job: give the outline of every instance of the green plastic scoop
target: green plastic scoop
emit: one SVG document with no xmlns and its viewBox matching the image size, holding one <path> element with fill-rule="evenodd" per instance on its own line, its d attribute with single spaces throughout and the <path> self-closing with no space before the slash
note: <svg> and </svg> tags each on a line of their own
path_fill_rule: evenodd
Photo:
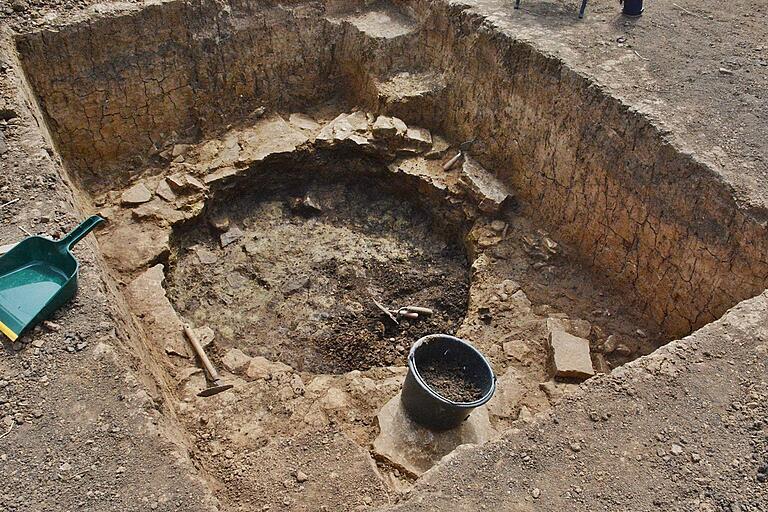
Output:
<svg viewBox="0 0 768 512">
<path fill-rule="evenodd" d="M 27 329 L 47 318 L 56 310 L 73 297 L 76 291 L 79 266 L 77 259 L 70 252 L 71 248 L 105 219 L 98 216 L 92 216 L 59 241 L 55 241 L 39 236 L 29 237 L 20 242 L 0 259 L 0 331 L 14 342 Z"/>
</svg>

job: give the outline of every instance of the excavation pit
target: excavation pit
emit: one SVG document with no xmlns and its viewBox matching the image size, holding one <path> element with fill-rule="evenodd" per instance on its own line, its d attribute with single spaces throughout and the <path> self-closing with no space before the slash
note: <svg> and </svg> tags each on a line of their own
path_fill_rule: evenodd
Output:
<svg viewBox="0 0 768 512">
<path fill-rule="evenodd" d="M 183 440 L 225 510 L 262 506 L 295 510 L 345 510 L 387 502 L 440 458 L 411 466 L 375 449 L 386 407 L 401 388 L 409 345 L 425 334 L 444 332 L 466 339 L 487 356 L 499 378 L 497 394 L 481 413 L 482 440 L 549 408 L 586 376 L 609 371 L 719 317 L 727 308 L 764 290 L 768 276 L 764 228 L 701 163 L 674 147 L 656 127 L 561 62 L 527 45 L 483 30 L 475 16 L 428 2 L 341 3 L 197 2 L 171 2 L 99 13 L 71 24 L 17 36 L 17 49 L 39 116 L 83 201 L 110 220 L 98 243 L 140 331 L 131 342 L 148 349 L 151 367 L 164 381 L 169 405 L 187 437 Z M 196 327 L 213 358 L 236 388 L 207 400 L 195 396 L 205 384 L 180 330 L 187 320 Z M 435 316 L 394 325 L 373 303 L 374 298 L 386 307 L 427 306 Z M 579 368 L 552 368 L 554 350 L 580 350 Z M 453 169 L 443 169 L 462 141 L 478 140 Z"/>
<path fill-rule="evenodd" d="M 261 356 L 290 365 L 298 371 L 317 373 L 341 373 L 381 366 L 403 366 L 408 349 L 415 339 L 433 332 L 456 332 L 466 314 L 469 280 L 469 269 L 461 240 L 442 235 L 430 213 L 396 195 L 387 192 L 380 182 L 359 172 L 342 181 L 328 182 L 328 172 L 312 169 L 313 181 L 289 185 L 291 171 L 281 170 L 280 180 L 269 187 L 263 185 L 215 200 L 202 220 L 186 224 L 176 231 L 171 242 L 173 263 L 169 267 L 166 289 L 179 314 L 198 325 L 207 325 L 215 329 L 221 349 L 237 348 L 251 356 Z M 432 308 L 434 315 L 395 323 L 377 307 L 375 301 L 394 309 L 411 305 Z M 304 211 L 308 206 L 295 203 L 310 202 L 317 211 Z M 355 167 L 352 163 L 336 162 L 337 167 Z"/>
</svg>

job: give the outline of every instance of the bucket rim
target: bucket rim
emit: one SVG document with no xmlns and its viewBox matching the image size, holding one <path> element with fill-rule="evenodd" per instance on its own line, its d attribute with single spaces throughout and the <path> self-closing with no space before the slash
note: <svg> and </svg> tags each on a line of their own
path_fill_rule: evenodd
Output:
<svg viewBox="0 0 768 512">
<path fill-rule="evenodd" d="M 490 400 L 495 392 L 497 377 L 486 357 L 470 343 L 460 338 L 446 334 L 431 334 L 418 339 L 411 347 L 407 360 L 409 370 L 414 378 L 419 384 L 430 396 L 443 403 L 449 406 L 469 409 L 473 409 L 485 404 Z M 415 352 L 419 347 L 433 339 L 447 339 L 457 342 L 471 350 L 483 363 L 492 377 L 490 387 L 486 394 L 479 399 L 471 402 L 457 402 L 446 398 L 434 391 L 421 376 L 416 366 L 415 359 Z"/>
</svg>

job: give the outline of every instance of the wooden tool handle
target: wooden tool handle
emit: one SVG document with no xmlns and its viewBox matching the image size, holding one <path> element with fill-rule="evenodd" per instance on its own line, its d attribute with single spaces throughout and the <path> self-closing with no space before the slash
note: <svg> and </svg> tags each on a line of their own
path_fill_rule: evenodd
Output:
<svg viewBox="0 0 768 512">
<path fill-rule="evenodd" d="M 446 171 L 450 170 L 462 156 L 462 151 L 459 151 L 458 153 L 445 164 L 444 163 L 443 169 Z"/>
<path fill-rule="evenodd" d="M 416 313 L 427 316 L 431 316 L 433 314 L 433 310 L 424 307 L 406 306 L 408 307 L 404 308 L 406 311 Z"/>
<path fill-rule="evenodd" d="M 195 351 L 198 357 L 201 361 L 211 380 L 215 382 L 219 379 L 218 373 L 207 356 L 195 333 L 188 324 L 184 324 L 184 331 Z"/>
</svg>

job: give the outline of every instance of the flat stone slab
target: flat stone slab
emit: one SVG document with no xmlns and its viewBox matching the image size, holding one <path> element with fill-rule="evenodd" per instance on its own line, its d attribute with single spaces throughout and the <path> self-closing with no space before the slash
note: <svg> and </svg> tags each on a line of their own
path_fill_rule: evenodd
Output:
<svg viewBox="0 0 768 512">
<path fill-rule="evenodd" d="M 131 206 L 145 203 L 150 201 L 153 195 L 151 191 L 147 188 L 145 184 L 140 182 L 134 185 L 122 193 L 121 197 L 121 201 L 124 205 Z"/>
<path fill-rule="evenodd" d="M 580 378 L 585 379 L 595 375 L 595 371 L 593 367 L 590 355 L 590 351 L 589 340 L 575 336 L 563 330 L 558 329 L 549 331 L 549 337 L 550 359 L 551 359 L 555 377 L 568 378 Z"/>
<path fill-rule="evenodd" d="M 133 312 L 141 318 L 148 332 L 152 332 L 152 338 L 161 345 L 167 354 L 189 357 L 190 353 L 187 342 L 183 333 L 183 323 L 168 299 L 164 288 L 162 284 L 165 278 L 163 264 L 158 264 L 144 272 L 127 286 L 125 295 Z"/>
<path fill-rule="evenodd" d="M 467 444 L 482 444 L 495 437 L 496 433 L 490 424 L 487 410 L 483 407 L 476 409 L 462 425 L 448 431 L 436 432 L 423 427 L 412 421 L 401 406 L 400 392 L 382 407 L 377 417 L 381 431 L 373 444 L 373 452 L 413 475 L 420 476 L 459 446 Z"/>
<path fill-rule="evenodd" d="M 483 167 L 475 160 L 469 156 L 465 155 L 462 167 L 460 181 L 463 186 L 478 203 L 479 209 L 486 213 L 494 213 L 498 211 L 503 203 L 512 195 L 504 184 L 497 178 Z"/>
</svg>

